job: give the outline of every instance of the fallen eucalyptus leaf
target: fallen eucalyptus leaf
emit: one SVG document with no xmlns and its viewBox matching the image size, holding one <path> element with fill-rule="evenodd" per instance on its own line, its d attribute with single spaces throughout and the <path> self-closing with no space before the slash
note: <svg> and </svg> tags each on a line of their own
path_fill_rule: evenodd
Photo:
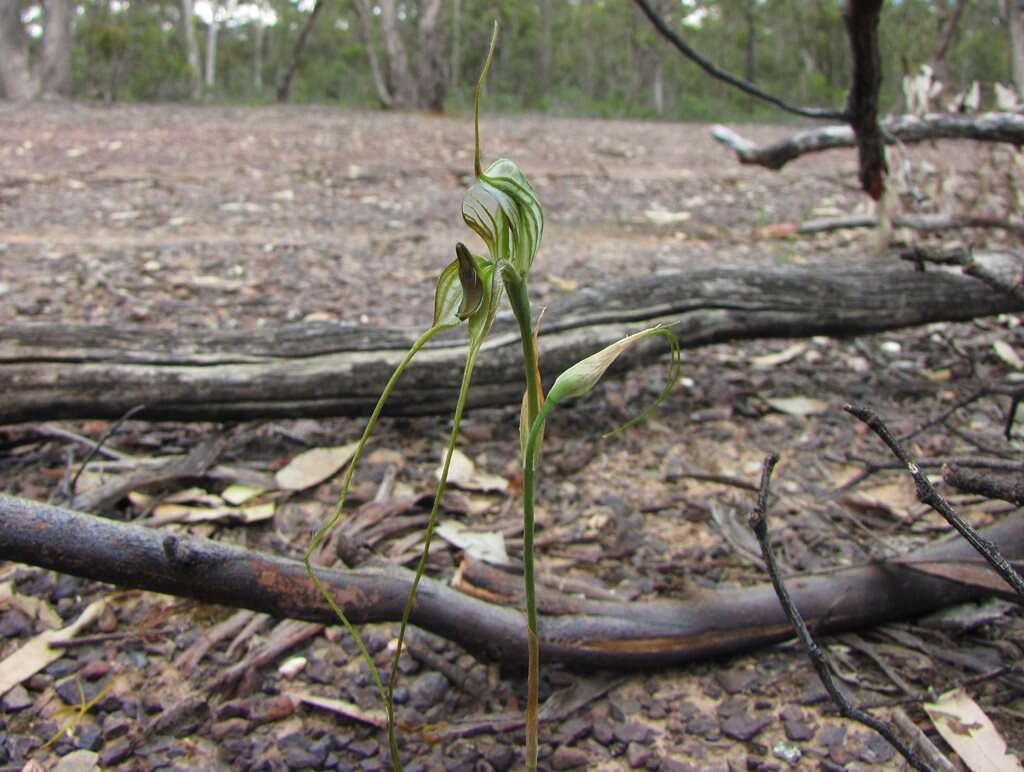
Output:
<svg viewBox="0 0 1024 772">
<path fill-rule="evenodd" d="M 1017 370 L 1024 370 L 1024 361 L 1009 344 L 1002 340 L 997 340 L 993 342 L 992 346 L 996 354 L 1003 362 Z"/>
<path fill-rule="evenodd" d="M 462 451 L 455 449 L 452 456 L 448 479 L 449 485 L 469 490 L 492 492 L 507 492 L 510 484 L 506 478 L 478 469 L 473 461 Z M 440 478 L 441 466 L 435 472 L 435 477 Z"/>
<path fill-rule="evenodd" d="M 303 692 L 293 692 L 289 696 L 295 701 L 330 711 L 354 720 L 371 725 L 379 729 L 384 729 L 387 725 L 386 715 L 380 710 L 366 710 L 353 703 L 344 700 L 329 698 Z"/>
<path fill-rule="evenodd" d="M 942 694 L 937 701 L 922 705 L 941 736 L 972 772 L 1021 772 L 1022 768 L 1019 758 L 1008 751 L 1006 742 L 981 707 L 961 688 Z"/>
<path fill-rule="evenodd" d="M 339 446 L 314 448 L 299 454 L 286 465 L 276 472 L 275 477 L 276 484 L 280 489 L 298 491 L 312 487 L 328 479 L 338 472 L 352 457 L 358 444 L 354 442 Z"/>
<path fill-rule="evenodd" d="M 463 550 L 469 555 L 485 562 L 500 565 L 509 565 L 510 561 L 505 547 L 504 537 L 501 532 L 494 531 L 484 532 L 471 530 L 461 523 L 454 520 L 446 520 L 437 525 L 436 534 L 454 546 Z"/>
</svg>

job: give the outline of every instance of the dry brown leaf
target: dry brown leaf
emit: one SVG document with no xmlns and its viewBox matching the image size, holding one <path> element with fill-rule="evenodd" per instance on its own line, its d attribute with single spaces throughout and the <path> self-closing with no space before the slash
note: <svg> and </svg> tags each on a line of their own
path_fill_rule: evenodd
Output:
<svg viewBox="0 0 1024 772">
<path fill-rule="evenodd" d="M 1022 768 L 1020 760 L 1008 751 L 1006 742 L 978 704 L 961 688 L 943 694 L 934 703 L 925 703 L 923 706 L 941 736 L 972 772 L 1021 772 Z"/>
<path fill-rule="evenodd" d="M 29 678 L 65 654 L 62 649 L 49 647 L 52 641 L 70 639 L 81 629 L 94 621 L 106 605 L 106 598 L 92 602 L 73 623 L 61 629 L 46 631 L 35 636 L 0 663 L 0 694 L 4 694 L 16 685 Z"/>
<path fill-rule="evenodd" d="M 353 456 L 358 443 L 353 442 L 342 446 L 324 447 L 313 448 L 296 456 L 285 466 L 276 472 L 275 479 L 277 486 L 283 490 L 304 490 L 319 484 L 336 474 Z"/>
<path fill-rule="evenodd" d="M 213 522 L 224 520 L 248 524 L 265 520 L 272 518 L 275 512 L 276 506 L 275 502 L 267 502 L 246 507 L 231 507 L 227 506 L 213 507 L 198 507 L 182 504 L 169 503 L 156 507 L 153 512 L 153 517 L 166 521 L 174 520 L 178 522 L 190 523 Z"/>
</svg>

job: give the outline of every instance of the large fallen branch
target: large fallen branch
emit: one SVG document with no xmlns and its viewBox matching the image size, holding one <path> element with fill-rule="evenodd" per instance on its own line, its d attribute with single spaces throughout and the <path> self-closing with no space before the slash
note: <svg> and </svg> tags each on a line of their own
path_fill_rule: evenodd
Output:
<svg viewBox="0 0 1024 772">
<path fill-rule="evenodd" d="M 0 558 L 106 582 L 319 623 L 335 624 L 334 614 L 307 577 L 301 562 L 216 542 L 147 529 L 0 494 Z M 792 637 L 792 630 L 769 583 L 750 587 L 694 592 L 680 600 L 634 603 L 577 600 L 573 613 L 541 615 L 540 632 L 543 660 L 581 667 L 640 668 L 657 667 L 762 647 Z M 998 592 L 1000 580 L 964 540 L 956 538 L 919 549 L 902 559 L 791 578 L 788 583 L 794 602 L 812 628 L 821 633 L 851 630 L 920 614 L 982 596 L 986 583 Z M 521 612 L 464 595 L 437 580 L 423 578 L 412 617 L 413 624 L 451 640 L 480 657 L 520 666 L 526 655 L 525 627 Z M 400 620 L 412 572 L 396 567 L 343 571 L 321 569 L 321 577 L 350 619 L 357 624 Z M 1024 559 L 1024 512 L 982 531 L 1012 561 Z M 942 574 L 969 577 L 972 585 L 943 579 Z"/>
<path fill-rule="evenodd" d="M 951 139 L 1006 143 L 1019 146 L 1024 142 L 1024 115 L 1013 113 L 989 113 L 974 115 L 944 113 L 921 116 L 904 115 L 881 122 L 882 136 L 890 144 L 896 139 L 904 143 L 912 143 L 943 139 Z M 758 165 L 777 170 L 803 155 L 831 149 L 854 147 L 856 140 L 853 130 L 844 124 L 799 132 L 778 142 L 762 146 L 757 145 L 724 126 L 715 126 L 712 130 L 712 137 L 733 150 L 742 164 Z"/>
<path fill-rule="evenodd" d="M 279 328 L 221 332 L 33 324 L 0 327 L 0 423 L 65 418 L 115 418 L 142 404 L 141 419 L 230 420 L 264 417 L 368 414 L 392 370 L 414 340 L 414 331 L 325 324 L 288 325 Z M 904 265 L 884 263 L 836 267 L 780 266 L 757 268 L 721 268 L 632 279 L 581 291 L 552 303 L 545 314 L 540 342 L 545 380 L 550 380 L 567 366 L 637 329 L 658 322 L 673 325 L 684 348 L 731 340 L 770 337 L 849 336 L 941 321 L 956 321 L 1024 310 L 1024 304 L 969 277 L 940 271 L 922 273 Z M 399 384 L 387 407 L 391 414 L 439 414 L 451 409 L 460 379 L 466 332 L 459 330 L 422 351 Z M 507 317 L 499 320 L 479 359 L 470 394 L 470 405 L 516 404 L 521 398 L 521 349 L 514 323 Z M 620 360 L 625 367 L 649 360 L 663 352 L 654 344 L 632 350 Z M 1010 256 L 975 255 L 1012 274 Z"/>
</svg>

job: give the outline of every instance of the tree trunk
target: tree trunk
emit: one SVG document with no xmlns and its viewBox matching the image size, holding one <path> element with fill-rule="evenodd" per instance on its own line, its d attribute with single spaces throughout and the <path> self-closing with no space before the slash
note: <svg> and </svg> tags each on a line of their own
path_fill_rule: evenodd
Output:
<svg viewBox="0 0 1024 772">
<path fill-rule="evenodd" d="M 382 34 L 384 42 L 387 70 L 388 90 L 392 98 L 392 106 L 401 109 L 413 109 L 419 106 L 416 83 L 411 73 L 405 45 L 399 28 L 395 0 L 380 0 L 379 5 Z"/>
<path fill-rule="evenodd" d="M 1024 0 L 1007 0 L 1007 8 L 1008 24 L 1010 35 L 1013 81 L 1019 95 L 1024 99 Z"/>
<path fill-rule="evenodd" d="M 442 112 L 447 91 L 447 83 L 444 71 L 444 26 L 440 23 L 443 9 L 443 0 L 422 0 L 420 7 L 416 77 L 417 107 L 436 112 Z"/>
<path fill-rule="evenodd" d="M 660 57 L 654 64 L 652 89 L 653 93 L 653 103 L 656 115 L 660 117 L 664 112 L 664 96 L 663 73 L 663 67 Z"/>
<path fill-rule="evenodd" d="M 359 34 L 366 51 L 376 92 L 381 105 L 386 108 L 391 107 L 393 100 L 380 65 L 373 33 L 372 20 L 372 13 L 367 0 L 353 0 L 353 4 L 359 23 Z"/>
<path fill-rule="evenodd" d="M 931 65 L 937 80 L 951 86 L 951 75 L 947 60 L 947 56 L 954 40 L 959 23 L 966 5 L 966 0 L 952 0 L 951 8 L 945 0 L 939 4 L 939 40 L 931 58 Z"/>
<path fill-rule="evenodd" d="M 180 22 L 182 35 L 190 77 L 191 89 L 191 98 L 196 101 L 202 96 L 202 77 L 199 52 L 194 26 L 194 13 L 193 0 L 180 0 Z"/>
<path fill-rule="evenodd" d="M 324 0 L 316 0 L 315 4 L 297 38 L 289 65 L 278 87 L 276 96 L 279 102 L 287 102 L 290 98 L 290 93 L 294 77 L 301 67 L 304 49 L 310 35 L 325 5 Z"/>
<path fill-rule="evenodd" d="M 261 94 L 263 87 L 263 61 L 264 27 L 262 15 L 264 8 L 262 3 L 258 5 L 258 14 L 252 23 L 252 45 L 253 49 L 252 68 L 252 86 L 255 94 Z"/>
<path fill-rule="evenodd" d="M 28 39 L 21 17 L 21 4 L 13 0 L 4 0 L 0 5 L 0 73 L 6 98 L 13 101 L 28 101 L 36 98 L 40 90 L 40 84 L 30 66 Z"/>
<path fill-rule="evenodd" d="M 210 3 L 211 15 L 210 22 L 207 28 L 206 42 L 205 63 L 204 83 L 207 90 L 212 91 L 215 86 L 216 73 L 217 41 L 219 28 L 218 15 L 220 4 L 219 0 L 214 0 Z"/>
<path fill-rule="evenodd" d="M 71 95 L 71 69 L 72 27 L 74 9 L 70 0 L 45 0 L 43 4 L 44 9 L 42 49 L 40 64 L 41 96 L 45 98 L 65 98 Z"/>
<path fill-rule="evenodd" d="M 318 324 L 290 325 L 273 329 L 218 332 L 32 324 L 0 326 L 0 423 L 71 418 L 117 418 L 141 404 L 147 407 L 138 416 L 149 419 L 225 421 L 269 417 L 368 414 L 392 371 L 413 342 L 416 331 Z M 924 272 L 885 263 L 833 268 L 791 266 L 713 269 L 632 279 L 578 292 L 549 304 L 540 336 L 544 380 L 549 383 L 563 369 L 631 332 L 656 323 L 672 324 L 684 348 L 739 339 L 858 335 L 941 321 L 961 321 L 980 316 L 1023 311 L 1024 303 L 971 278 L 943 272 Z M 389 414 L 434 414 L 450 411 L 458 391 L 465 350 L 464 329 L 441 336 L 415 359 L 385 408 Z M 481 355 L 469 396 L 470 406 L 513 404 L 521 399 L 522 384 L 508 374 L 521 371 L 521 350 L 514 322 L 502 315 Z M 665 354 L 654 343 L 632 349 L 620 358 L 624 368 Z M 975 255 L 1008 275 L 1020 271 L 1017 261 L 1004 255 Z"/>
</svg>

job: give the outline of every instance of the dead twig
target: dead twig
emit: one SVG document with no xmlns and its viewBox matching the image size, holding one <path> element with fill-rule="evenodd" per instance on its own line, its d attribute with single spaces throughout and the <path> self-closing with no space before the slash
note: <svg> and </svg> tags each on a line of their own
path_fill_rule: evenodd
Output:
<svg viewBox="0 0 1024 772">
<path fill-rule="evenodd" d="M 962 491 L 981 495 L 990 499 L 998 499 L 1010 502 L 1019 506 L 1024 506 L 1024 482 L 995 477 L 964 468 L 956 464 L 950 464 L 943 467 L 942 474 L 944 482 Z"/>
<path fill-rule="evenodd" d="M 870 427 L 909 472 L 913 478 L 918 499 L 944 517 L 947 521 L 968 543 L 984 557 L 998 574 L 1024 599 L 1024 580 L 1002 555 L 994 544 L 983 538 L 965 521 L 961 518 L 935 489 L 921 471 L 920 467 L 911 459 L 893 436 L 879 416 L 865 407 L 846 405 L 843 409 Z"/>
<path fill-rule="evenodd" d="M 924 762 L 914 750 L 903 742 L 892 726 L 869 713 L 853 705 L 834 680 L 825 654 L 815 641 L 791 598 L 783 580 L 770 544 L 766 517 L 771 475 L 778 460 L 778 455 L 771 454 L 765 459 L 757 502 L 750 518 L 750 525 L 761 547 L 762 554 L 773 586 L 784 611 L 806 652 L 819 678 L 843 716 L 859 722 L 882 735 L 904 758 L 913 768 L 923 772 L 934 772 L 933 768 Z"/>
</svg>

